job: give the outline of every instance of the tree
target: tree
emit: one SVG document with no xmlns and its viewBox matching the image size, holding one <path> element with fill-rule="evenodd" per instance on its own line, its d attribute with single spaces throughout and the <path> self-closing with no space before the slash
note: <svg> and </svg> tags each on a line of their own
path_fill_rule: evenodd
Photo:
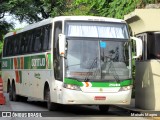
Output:
<svg viewBox="0 0 160 120">
<path fill-rule="evenodd" d="M 121 1 L 119 0 L 115 0 L 111 2 L 110 2 L 108 6 L 108 8 L 103 10 L 104 12 L 103 11 L 103 16 L 107 16 L 116 18 L 120 18 L 123 19 L 124 15 L 129 13 L 133 11 L 137 6 L 138 3 L 139 5 L 139 0 L 125 0 Z"/>
<path fill-rule="evenodd" d="M 6 13 L 11 15 L 16 16 L 14 17 L 20 21 L 20 22 L 25 21 L 30 24 L 36 22 L 37 22 L 50 17 L 54 17 L 60 15 L 62 15 L 63 11 L 64 9 L 65 11 L 65 0 L 0 0 L 0 40 L 3 40 L 3 36 L 12 29 L 13 29 L 13 23 L 8 23 L 4 18 L 6 14 Z"/>
<path fill-rule="evenodd" d="M 3 36 L 3 35 L 7 33 L 10 29 L 11 28 L 13 28 L 13 24 L 11 23 L 6 22 L 5 19 L 3 19 L 5 15 L 5 14 L 9 9 L 7 5 L 7 0 L 3 1 L 4 0 L 0 0 L 0 39 L 2 42 Z"/>
<path fill-rule="evenodd" d="M 68 8 L 66 12 L 65 11 L 65 15 L 86 15 L 103 16 L 108 17 L 119 18 L 123 19 L 124 15 L 129 13 L 133 11 L 136 8 L 143 8 L 148 4 L 160 3 L 160 0 L 75 0 L 71 2 L 67 7 Z"/>
<path fill-rule="evenodd" d="M 53 17 L 60 15 L 61 15 L 62 12 L 60 12 L 64 10 L 62 9 L 65 9 L 65 0 L 10 0 L 8 3 L 10 7 L 10 9 L 9 13 L 14 15 L 19 19 L 17 20 L 23 21 L 25 20 L 26 22 L 31 23 L 37 22 L 41 20 L 46 19 L 52 16 Z"/>
</svg>

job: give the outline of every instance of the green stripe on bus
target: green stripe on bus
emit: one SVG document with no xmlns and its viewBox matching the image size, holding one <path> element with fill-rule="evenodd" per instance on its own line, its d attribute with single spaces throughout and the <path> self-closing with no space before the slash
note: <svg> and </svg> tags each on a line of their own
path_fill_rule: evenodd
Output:
<svg viewBox="0 0 160 120">
<path fill-rule="evenodd" d="M 24 57 L 24 69 L 31 69 L 31 57 Z"/>
<path fill-rule="evenodd" d="M 121 86 L 124 86 L 133 85 L 133 80 L 126 80 L 121 82 Z"/>
<path fill-rule="evenodd" d="M 125 86 L 132 85 L 133 84 L 133 80 L 126 80 L 122 81 L 120 83 L 114 82 L 91 82 L 93 88 L 94 87 L 116 87 Z"/>
<path fill-rule="evenodd" d="M 13 69 L 13 58 L 11 58 L 11 62 L 10 66 L 11 64 L 10 69 Z"/>
<path fill-rule="evenodd" d="M 69 78 L 65 78 L 64 81 L 65 84 L 71 84 L 81 86 L 83 86 L 83 83 L 78 81 L 74 79 Z"/>
<path fill-rule="evenodd" d="M 19 80 L 20 78 L 20 83 L 22 83 L 22 71 L 19 71 L 19 78 L 20 76 Z"/>
<path fill-rule="evenodd" d="M 31 69 L 45 69 L 46 67 L 46 56 L 44 55 L 40 55 L 36 56 L 31 56 L 31 61 L 30 59 L 31 63 Z"/>
<path fill-rule="evenodd" d="M 51 54 L 47 54 L 48 58 L 48 69 L 51 69 Z"/>
<path fill-rule="evenodd" d="M 16 58 L 18 60 L 15 60 L 16 64 L 17 63 L 15 68 L 14 64 L 15 65 L 14 63 L 14 59 L 12 58 L 2 59 L 2 69 L 16 69 L 14 68 L 19 69 L 51 69 L 51 58 L 52 56 L 49 52 L 48 54 L 44 54 L 32 56 L 23 56 L 25 57 L 21 56 Z"/>
<path fill-rule="evenodd" d="M 132 85 L 133 84 L 133 80 L 126 80 L 122 81 L 120 83 L 114 82 L 90 82 L 92 85 L 92 87 L 118 87 L 122 86 L 120 87 L 125 86 Z M 83 86 L 83 83 L 74 79 L 66 78 L 65 77 L 64 83 L 67 84 L 75 84 L 73 85 Z"/>
</svg>

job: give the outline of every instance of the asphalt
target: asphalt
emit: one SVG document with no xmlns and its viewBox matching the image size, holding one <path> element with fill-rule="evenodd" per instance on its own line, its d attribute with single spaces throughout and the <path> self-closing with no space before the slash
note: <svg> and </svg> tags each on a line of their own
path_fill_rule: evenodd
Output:
<svg viewBox="0 0 160 120">
<path fill-rule="evenodd" d="M 153 120 L 160 120 L 160 111 L 154 110 L 148 110 L 137 108 L 135 106 L 135 99 L 132 99 L 130 105 L 113 105 L 113 107 L 124 110 L 125 111 L 131 112 L 130 113 L 132 117 L 144 117 L 151 118 Z"/>
</svg>

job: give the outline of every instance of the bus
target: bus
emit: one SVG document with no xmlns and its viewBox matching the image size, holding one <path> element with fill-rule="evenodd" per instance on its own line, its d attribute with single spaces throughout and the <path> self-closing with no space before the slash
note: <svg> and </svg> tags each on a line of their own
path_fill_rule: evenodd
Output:
<svg viewBox="0 0 160 120">
<path fill-rule="evenodd" d="M 38 100 L 42 100 L 47 102 L 47 106 L 49 110 L 58 110 L 60 104 L 71 105 L 98 105 L 100 111 L 108 111 L 110 104 L 116 104 L 125 105 L 130 104 L 133 83 L 132 76 L 132 69 L 131 38 L 129 34 L 128 26 L 124 20 L 111 18 L 91 16 L 58 16 L 60 17 L 50 18 L 27 26 L 22 29 L 15 32 L 11 32 L 5 35 L 4 42 L 2 60 L 2 75 L 4 90 L 5 92 L 9 93 L 9 99 L 12 101 L 27 100 L 27 98 L 35 98 Z M 141 57 L 141 40 L 137 38 L 131 37 L 136 41 L 137 49 L 135 58 Z"/>
</svg>

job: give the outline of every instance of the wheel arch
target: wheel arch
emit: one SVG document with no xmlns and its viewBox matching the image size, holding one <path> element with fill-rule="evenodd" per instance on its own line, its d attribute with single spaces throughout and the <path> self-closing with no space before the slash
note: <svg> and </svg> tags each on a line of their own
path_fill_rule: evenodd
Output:
<svg viewBox="0 0 160 120">
<path fill-rule="evenodd" d="M 7 93 L 9 93 L 9 91 L 11 84 L 10 79 L 8 77 L 7 84 Z"/>
<path fill-rule="evenodd" d="M 46 81 L 44 85 L 43 98 L 45 100 L 46 100 L 46 96 L 44 95 L 47 93 L 45 93 L 47 89 L 50 88 L 49 85 L 50 84 Z"/>
</svg>

